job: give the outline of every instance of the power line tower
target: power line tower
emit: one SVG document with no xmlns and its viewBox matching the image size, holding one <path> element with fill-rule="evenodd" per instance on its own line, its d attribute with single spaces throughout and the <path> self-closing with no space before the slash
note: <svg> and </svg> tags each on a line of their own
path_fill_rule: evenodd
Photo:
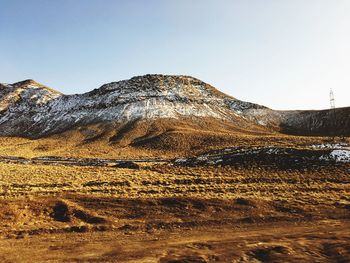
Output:
<svg viewBox="0 0 350 263">
<path fill-rule="evenodd" d="M 335 104 L 334 93 L 332 89 L 330 89 L 330 103 L 331 109 L 335 109 Z"/>
<path fill-rule="evenodd" d="M 336 138 L 336 115 L 335 104 L 334 93 L 332 89 L 330 89 L 330 94 L 329 92 L 330 100 L 330 110 L 331 108 L 330 117 L 330 134 L 332 138 L 332 141 L 335 142 Z"/>
</svg>

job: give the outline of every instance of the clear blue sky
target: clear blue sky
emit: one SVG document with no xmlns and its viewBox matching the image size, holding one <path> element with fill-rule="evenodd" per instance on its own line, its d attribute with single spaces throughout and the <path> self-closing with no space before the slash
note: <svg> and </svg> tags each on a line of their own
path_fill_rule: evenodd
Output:
<svg viewBox="0 0 350 263">
<path fill-rule="evenodd" d="M 0 0 L 0 81 L 9 83 L 31 78 L 67 94 L 86 92 L 106 83 L 149 73 L 178 74 L 192 75 L 213 85 L 224 92 L 241 99 L 262 104 L 277 109 L 316 109 L 329 107 L 329 89 L 333 87 L 337 106 L 350 106 L 350 1 L 344 0 L 162 0 Z"/>
</svg>

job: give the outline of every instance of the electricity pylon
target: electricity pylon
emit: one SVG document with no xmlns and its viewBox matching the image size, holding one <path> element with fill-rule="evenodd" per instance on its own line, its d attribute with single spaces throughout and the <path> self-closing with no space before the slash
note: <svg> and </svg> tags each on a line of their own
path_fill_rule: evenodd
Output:
<svg viewBox="0 0 350 263">
<path fill-rule="evenodd" d="M 336 115 L 335 104 L 334 93 L 332 89 L 330 89 L 330 105 L 331 109 L 330 116 L 330 134 L 332 137 L 332 141 L 335 142 L 336 136 Z"/>
<path fill-rule="evenodd" d="M 332 89 L 330 89 L 330 103 L 331 109 L 335 109 L 335 103 L 334 94 Z"/>
</svg>

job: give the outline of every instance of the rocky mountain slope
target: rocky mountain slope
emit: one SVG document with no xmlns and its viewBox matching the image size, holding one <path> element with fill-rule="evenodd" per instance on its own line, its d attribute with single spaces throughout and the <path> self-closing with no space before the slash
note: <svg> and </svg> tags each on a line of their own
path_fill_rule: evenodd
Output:
<svg viewBox="0 0 350 263">
<path fill-rule="evenodd" d="M 320 110 L 306 110 L 284 111 L 278 111 L 267 108 L 251 109 L 252 108 L 246 109 L 243 113 L 243 115 L 246 119 L 271 128 L 285 134 L 293 135 L 314 136 L 350 136 L 350 107 Z"/>
<path fill-rule="evenodd" d="M 257 105 L 238 101 L 218 91 L 206 83 L 190 77 L 179 76 L 146 75 L 128 80 L 110 83 L 85 94 L 73 95 L 63 95 L 31 80 L 21 82 L 13 84 L 2 84 L 0 91 L 1 110 L 0 117 L 0 136 L 21 136 L 36 138 L 62 132 L 76 127 L 100 123 L 129 123 L 129 126 L 138 121 L 143 120 L 153 121 L 162 119 L 205 118 L 236 123 L 238 127 L 254 126 L 251 130 L 264 130 L 260 127 L 257 127 L 239 116 L 245 108 L 262 107 Z"/>
<path fill-rule="evenodd" d="M 120 141 L 124 138 L 129 136 L 130 140 L 125 143 L 136 143 L 154 138 L 159 139 L 162 134 L 193 130 L 227 134 L 232 132 L 246 134 L 270 134 L 278 131 L 290 134 L 305 135 L 331 135 L 333 131 L 343 135 L 350 135 L 350 108 L 337 109 L 335 113 L 329 110 L 321 111 L 276 111 L 260 105 L 242 101 L 221 93 L 213 87 L 197 79 L 187 76 L 145 75 L 117 82 L 113 82 L 87 93 L 72 95 L 64 95 L 32 80 L 27 80 L 12 84 L 0 84 L 0 136 L 18 136 L 32 138 L 44 137 L 70 130 L 77 129 L 86 135 L 87 140 L 108 134 L 110 141 Z"/>
</svg>

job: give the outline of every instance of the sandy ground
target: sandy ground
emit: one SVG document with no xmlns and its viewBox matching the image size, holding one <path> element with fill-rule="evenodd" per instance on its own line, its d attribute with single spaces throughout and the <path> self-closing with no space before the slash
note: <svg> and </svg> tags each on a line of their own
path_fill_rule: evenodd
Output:
<svg viewBox="0 0 350 263">
<path fill-rule="evenodd" d="M 19 239 L 0 240 L 1 254 L 0 258 L 1 262 L 56 262 L 60 261 L 67 262 L 349 262 L 350 256 L 350 223 L 333 220 L 314 222 L 292 224 L 279 223 L 258 225 L 246 225 L 231 227 L 226 226 L 209 228 L 189 229 L 184 229 L 172 231 L 161 231 L 156 233 L 122 232 L 109 232 L 75 233 L 55 235 L 47 234 Z"/>
</svg>

